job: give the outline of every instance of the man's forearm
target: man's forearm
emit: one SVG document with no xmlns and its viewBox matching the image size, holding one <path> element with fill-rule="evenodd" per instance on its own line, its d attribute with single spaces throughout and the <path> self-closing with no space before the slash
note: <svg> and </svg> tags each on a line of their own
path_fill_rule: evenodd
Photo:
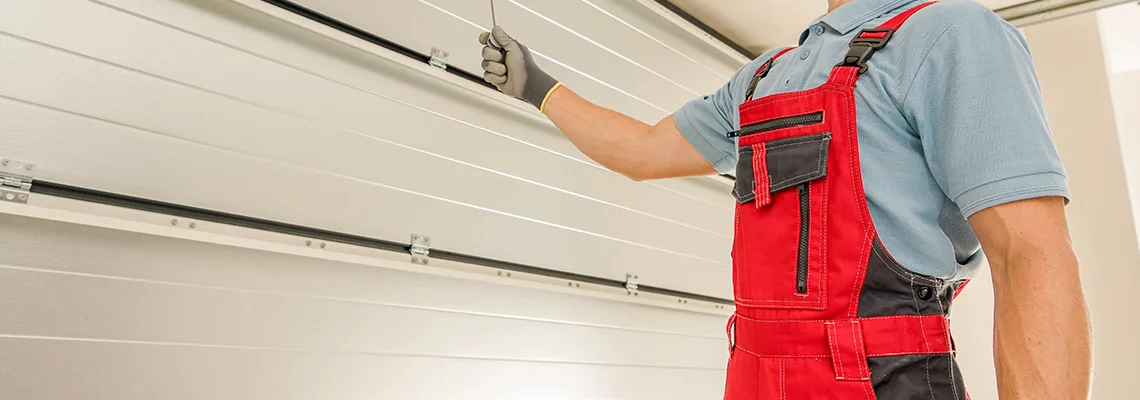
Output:
<svg viewBox="0 0 1140 400">
<path fill-rule="evenodd" d="M 635 119 L 611 110 L 592 104 L 579 96 L 568 88 L 560 87 L 551 94 L 544 109 L 546 115 L 580 150 L 592 159 L 612 170 L 637 179 L 645 161 L 643 157 L 631 157 L 631 155 L 644 154 L 644 149 L 640 148 L 648 142 L 645 138 L 649 133 L 651 126 Z"/>
<path fill-rule="evenodd" d="M 1011 252 L 1007 258 L 991 257 L 995 292 L 995 334 L 994 347 L 1000 397 L 1004 400 L 1015 399 L 1084 399 L 1088 397 L 1090 380 L 1090 336 L 1089 319 L 1079 277 L 1076 259 L 1068 249 L 1045 249 L 1039 248 Z"/>
</svg>

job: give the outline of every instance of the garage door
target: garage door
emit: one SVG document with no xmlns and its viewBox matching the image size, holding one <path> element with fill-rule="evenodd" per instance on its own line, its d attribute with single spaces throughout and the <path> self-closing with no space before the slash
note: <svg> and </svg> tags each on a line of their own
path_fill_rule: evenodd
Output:
<svg viewBox="0 0 1140 400">
<path fill-rule="evenodd" d="M 0 0 L 0 151 L 6 176 L 33 179 L 28 200 L 3 203 L 0 227 L 0 397 L 31 398 L 686 398 L 717 396 L 724 373 L 723 320 L 729 310 L 732 200 L 721 177 L 634 183 L 591 162 L 528 106 L 463 78 L 457 71 L 478 71 L 477 34 L 491 23 L 484 2 L 442 0 L 398 1 L 304 0 L 293 4 L 421 54 L 447 54 L 445 71 L 270 2 L 238 0 Z M 614 0 L 504 1 L 496 3 L 497 19 L 539 54 L 539 63 L 591 100 L 653 123 L 687 100 L 715 90 L 743 61 L 638 3 Z M 426 256 L 427 265 L 412 264 L 408 249 Z"/>
</svg>

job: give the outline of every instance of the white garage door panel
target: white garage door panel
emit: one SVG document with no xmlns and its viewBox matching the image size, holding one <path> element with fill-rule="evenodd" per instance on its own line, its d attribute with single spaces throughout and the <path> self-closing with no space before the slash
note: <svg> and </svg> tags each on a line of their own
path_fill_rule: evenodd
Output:
<svg viewBox="0 0 1140 400">
<path fill-rule="evenodd" d="M 0 263 L 81 275 L 95 275 L 134 280 L 170 282 L 189 286 L 225 288 L 244 291 L 297 296 L 423 310 L 565 324 L 723 340 L 723 316 L 677 310 L 484 283 L 327 260 L 302 257 L 91 227 L 0 214 L 0 247 L 19 250 L 0 252 Z"/>
<path fill-rule="evenodd" d="M 638 35 L 650 37 L 680 54 L 682 58 L 696 63 L 706 68 L 722 79 L 716 84 L 718 87 L 728 80 L 739 67 L 749 60 L 735 51 L 723 51 L 720 47 L 714 46 L 672 23 L 666 23 L 661 16 L 642 5 L 642 1 L 634 0 L 580 0 L 584 3 L 600 8 L 617 20 L 632 27 Z M 615 43 L 625 41 L 629 33 L 622 35 L 605 35 L 614 37 Z"/>
<path fill-rule="evenodd" d="M 0 67 L 6 82 L 0 95 L 141 128 L 159 134 L 332 173 L 508 213 L 535 220 L 658 249 L 676 249 L 687 256 L 728 264 L 727 252 L 721 247 L 728 235 L 694 229 L 654 217 L 564 193 L 439 157 L 357 131 L 337 129 L 173 83 L 9 38 L 0 38 L 0 46 L 12 60 Z M 389 104 L 377 104 L 376 115 L 389 122 L 372 124 L 373 136 L 383 136 L 389 131 L 462 132 L 466 127 L 426 114 L 403 115 Z M 393 174 L 410 166 L 415 166 L 415 174 Z M 148 108 L 136 108 L 141 97 L 147 99 Z"/>
<path fill-rule="evenodd" d="M 305 0 L 298 3 L 425 54 L 429 53 L 434 46 L 450 52 L 449 63 L 465 70 L 478 73 L 480 69 L 480 46 L 477 41 L 478 36 L 485 28 L 469 24 L 459 12 L 455 16 L 417 0 L 401 0 L 380 2 L 333 0 Z M 559 53 L 553 46 L 527 45 L 532 47 L 538 64 L 571 87 L 604 106 L 625 112 L 647 123 L 655 123 L 675 109 L 676 105 L 692 97 L 669 83 L 643 71 L 596 47 L 591 57 L 604 57 L 610 61 L 608 69 L 582 70 L 592 64 L 575 63 L 574 59 L 547 53 L 551 51 Z M 543 29 L 551 26 L 543 20 L 505 2 L 500 10 L 519 22 L 511 29 L 542 32 L 546 36 L 557 35 L 552 31 L 546 33 Z M 560 46 L 579 46 L 588 44 L 563 31 L 566 38 L 555 43 Z M 476 2 L 468 5 L 475 12 L 478 8 Z M 464 13 L 474 17 L 477 13 Z M 489 20 L 489 7 L 486 11 Z"/>
<path fill-rule="evenodd" d="M 37 83 L 15 72 L 4 76 L 16 82 L 1 89 L 9 96 L 159 132 L 271 158 L 446 199 L 520 217 L 595 238 L 667 254 L 648 258 L 617 255 L 584 257 L 609 264 L 585 268 L 609 271 L 605 276 L 623 279 L 626 272 L 641 272 L 644 284 L 728 297 L 728 225 L 732 215 L 724 190 L 703 180 L 661 182 L 654 185 L 631 184 L 622 177 L 509 138 L 440 116 L 442 112 L 426 111 L 381 98 L 388 82 L 378 82 L 375 91 L 354 88 L 159 25 L 92 2 L 71 3 L 75 12 L 64 18 L 45 19 L 52 9 L 62 6 L 51 1 L 18 4 L 27 17 L 1 19 L 7 32 L 209 90 L 242 99 L 246 105 L 212 94 L 9 38 L 4 41 L 44 56 L 20 56 L 19 61 L 44 80 Z M 492 235 L 494 227 L 468 228 L 462 230 L 479 232 L 487 238 L 469 240 L 447 248 L 549 267 L 549 255 L 534 251 L 535 257 L 517 257 L 502 249 L 503 238 Z M 489 108 L 476 104 L 463 107 L 443 107 L 443 113 L 461 109 L 474 119 L 483 111 L 479 124 L 507 124 L 505 131 L 551 140 L 550 135 L 533 133 L 533 123 L 502 112 L 501 118 L 487 118 Z M 446 233 L 431 232 L 418 221 L 411 228 L 388 228 L 386 239 L 404 241 L 411 231 L 435 236 L 438 247 L 464 240 L 445 241 Z M 601 252 L 532 237 L 528 242 L 573 253 Z M 88 35 L 67 34 L 77 29 L 97 29 L 106 24 L 109 35 L 103 42 Z M 489 139 L 516 160 L 473 148 L 486 147 Z M 427 165 L 423 173 L 391 174 L 410 165 Z M 673 278 L 659 275 L 676 269 L 679 262 L 692 271 Z M 566 263 L 569 271 L 582 272 L 569 260 L 583 260 L 577 255 L 558 259 L 554 264 Z M 154 185 L 132 193 L 147 198 L 164 186 Z M 93 69 L 123 76 L 118 79 L 95 78 Z M 340 62 L 341 70 L 363 73 L 360 65 Z M 322 216 L 313 215 L 307 225 L 328 227 Z M 183 68 L 203 58 L 215 61 L 202 68 Z M 417 95 L 439 98 L 446 85 Z M 706 280 L 706 291 L 692 289 L 693 280 Z M 339 149 L 327 158 L 309 149 Z M 70 68 L 74 79 L 59 80 L 61 70 Z M 680 258 L 685 261 L 646 263 L 664 257 Z M 711 201 L 713 196 L 723 201 L 718 207 L 693 200 Z M 161 193 L 157 197 L 180 203 L 179 197 Z M 700 265 L 719 265 L 720 271 L 709 271 Z M 72 173 L 87 174 L 88 168 L 76 168 Z M 420 149 L 449 159 L 435 159 Z M 147 99 L 146 107 L 140 107 L 137 99 Z M 452 185 L 432 184 L 451 179 Z M 8 92 L 24 88 L 23 95 Z M 570 148 L 563 138 L 557 144 Z M 110 41 L 124 46 L 105 46 Z M 487 252 L 482 246 L 498 247 Z M 48 87 L 61 88 L 49 94 Z"/>
<path fill-rule="evenodd" d="M 0 397 L 29 400 L 82 399 L 97 400 L 190 399 L 373 399 L 575 399 L 587 398 L 648 399 L 694 399 L 715 397 L 723 391 L 723 372 L 685 369 L 648 368 L 409 357 L 394 357 L 246 349 L 208 348 L 126 343 L 70 342 L 0 338 Z"/>
<path fill-rule="evenodd" d="M 448 136 L 443 132 L 387 132 L 401 143 L 428 149 L 450 157 L 470 161 L 521 177 L 548 182 L 552 185 L 694 225 L 716 221 L 715 230 L 731 229 L 732 201 L 724 185 L 710 185 L 706 178 L 681 179 L 637 184 L 608 171 L 590 171 L 555 164 L 547 170 L 544 166 L 562 161 L 550 158 L 573 158 L 594 165 L 544 119 L 519 117 L 516 110 L 487 102 L 483 96 L 455 88 L 428 75 L 312 35 L 227 1 L 195 3 L 171 2 L 156 3 L 146 0 L 112 0 L 115 7 L 124 7 L 123 12 L 94 4 L 65 2 L 70 11 L 65 17 L 53 12 L 62 0 L 46 0 L 39 2 L 18 4 L 24 12 L 38 12 L 39 18 L 16 18 L 2 22 L 54 44 L 66 36 L 62 46 L 84 54 L 112 59 L 148 72 L 207 87 L 241 98 L 254 97 L 249 93 L 261 93 L 258 101 L 303 115 L 321 113 L 318 119 L 338 126 L 375 113 L 370 107 L 357 108 L 355 113 L 344 112 L 358 101 L 332 101 L 347 95 L 342 91 L 319 97 L 307 94 L 316 87 L 341 86 L 468 125 L 480 131 Z M 238 66 L 267 61 L 277 65 L 234 80 L 230 65 L 181 68 L 196 58 L 172 54 L 173 63 L 138 53 L 161 50 L 168 43 L 202 57 L 228 59 L 231 49 L 263 60 L 235 59 L 232 64 Z M 110 37 L 134 45 L 128 48 L 108 46 L 97 37 L 66 34 L 67 28 L 92 25 Z M 274 92 L 298 93 L 283 101 L 276 95 L 265 101 L 263 86 L 268 81 Z M 44 33 L 45 19 L 67 21 Z M 265 78 L 288 73 L 288 86 Z M 492 151 L 470 152 L 471 148 L 488 148 Z M 471 157 L 479 156 L 495 160 L 498 164 Z M 529 157 L 539 157 L 545 161 L 532 163 Z M 455 154 L 446 151 L 453 147 L 463 150 Z M 421 144 L 412 140 L 435 140 Z M 704 204 L 687 201 L 694 198 Z"/>
<path fill-rule="evenodd" d="M 514 5 L 528 9 L 551 20 L 550 24 L 577 35 L 591 46 L 615 53 L 626 62 L 634 63 L 648 74 L 655 74 L 674 83 L 683 90 L 690 101 L 695 93 L 709 93 L 725 83 L 733 71 L 725 66 L 718 65 L 720 73 L 670 46 L 661 40 L 647 35 L 597 5 L 584 0 L 569 1 L 527 0 L 523 1 L 509 1 Z M 461 0 L 445 0 L 449 3 L 467 2 Z M 643 10 L 642 14 L 649 14 L 649 10 Z M 598 62 L 590 57 L 589 62 Z M 503 21 L 504 25 L 514 21 Z"/>
<path fill-rule="evenodd" d="M 724 340 L 717 338 L 700 338 L 435 311 L 276 294 L 270 295 L 227 288 L 188 287 L 166 282 L 144 282 L 26 270 L 0 264 L 0 293 L 4 293 L 6 305 L 0 316 L 0 332 L 15 335 L 86 338 L 154 342 L 167 342 L 377 354 L 423 355 L 445 357 L 482 358 L 594 364 L 717 369 L 724 366 Z"/>
<path fill-rule="evenodd" d="M 0 216 L 0 247 L 17 251 L 0 251 L 0 290 L 6 303 L 0 315 L 0 391 L 0 398 L 42 399 L 221 398 L 262 399 L 301 398 L 612 398 L 635 399 L 707 398 L 721 391 L 725 358 L 722 317 L 349 264 L 22 217 Z"/>
<path fill-rule="evenodd" d="M 643 283 L 716 296 L 729 294 L 729 268 L 689 257 L 476 208 L 448 200 L 310 169 L 237 154 L 135 129 L 0 98 L 0 140 L 11 146 L 14 159 L 51 160 L 38 166 L 38 177 L 70 184 L 274 220 L 379 238 L 406 238 L 411 231 L 431 232 L 433 244 L 441 248 L 624 281 L 626 272 L 641 273 Z M 418 212 L 396 212 L 392 210 L 430 210 L 430 218 L 422 217 Z"/>
</svg>

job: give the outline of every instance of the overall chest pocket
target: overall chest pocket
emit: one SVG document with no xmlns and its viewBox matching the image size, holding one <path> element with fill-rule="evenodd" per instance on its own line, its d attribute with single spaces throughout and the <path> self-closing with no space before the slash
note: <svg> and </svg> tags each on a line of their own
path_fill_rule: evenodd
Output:
<svg viewBox="0 0 1140 400">
<path fill-rule="evenodd" d="M 739 304 L 759 307 L 820 309 L 824 307 L 827 273 L 827 202 L 829 189 L 827 180 L 828 156 L 831 134 L 824 132 L 768 141 L 743 140 L 740 147 L 733 196 L 738 200 L 733 256 L 734 287 L 736 300 Z"/>
</svg>

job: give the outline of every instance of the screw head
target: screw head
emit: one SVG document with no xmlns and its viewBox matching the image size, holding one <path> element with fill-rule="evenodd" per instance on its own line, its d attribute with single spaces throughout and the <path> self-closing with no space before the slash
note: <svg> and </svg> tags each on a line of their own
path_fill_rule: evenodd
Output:
<svg viewBox="0 0 1140 400">
<path fill-rule="evenodd" d="M 176 225 L 174 226 L 178 225 L 178 221 L 177 219 L 173 219 L 170 221 L 171 225 Z"/>
<path fill-rule="evenodd" d="M 307 240 L 306 242 L 306 246 L 310 246 L 310 247 L 312 246 L 312 242 L 311 240 Z"/>
<path fill-rule="evenodd" d="M 18 196 L 18 199 L 21 201 L 25 201 L 28 199 L 28 195 L 26 194 L 22 194 Z"/>
<path fill-rule="evenodd" d="M 0 160 L 0 165 L 4 166 L 8 166 L 10 163 L 10 161 L 6 159 L 2 160 Z"/>
<path fill-rule="evenodd" d="M 194 222 L 190 222 L 189 227 L 192 229 L 196 228 L 196 223 Z"/>
<path fill-rule="evenodd" d="M 320 246 L 320 248 L 324 249 L 326 246 L 326 244 L 325 243 L 321 243 Z"/>
<path fill-rule="evenodd" d="M 30 171 L 34 169 L 34 164 L 27 164 L 25 168 Z"/>
</svg>

